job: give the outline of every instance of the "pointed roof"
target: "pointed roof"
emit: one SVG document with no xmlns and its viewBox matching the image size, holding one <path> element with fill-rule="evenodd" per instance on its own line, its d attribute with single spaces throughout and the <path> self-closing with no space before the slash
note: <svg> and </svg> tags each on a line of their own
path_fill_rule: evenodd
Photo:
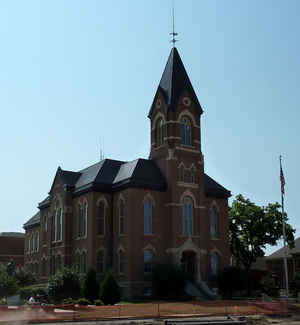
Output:
<svg viewBox="0 0 300 325">
<path fill-rule="evenodd" d="M 185 90 L 189 91 L 194 98 L 193 99 L 196 105 L 196 109 L 200 116 L 203 111 L 194 90 L 189 78 L 176 47 L 173 47 L 171 51 L 155 96 L 151 107 L 149 112 L 148 117 L 151 118 L 153 111 L 154 107 L 154 103 L 156 99 L 158 92 L 161 91 L 165 99 L 166 106 L 166 110 L 176 111 L 177 106 L 177 102 L 179 97 L 182 93 Z"/>
</svg>

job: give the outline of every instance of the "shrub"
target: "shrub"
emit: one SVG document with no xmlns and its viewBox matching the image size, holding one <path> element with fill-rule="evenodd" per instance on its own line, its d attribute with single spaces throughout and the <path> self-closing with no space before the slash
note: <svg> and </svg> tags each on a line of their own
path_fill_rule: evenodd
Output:
<svg viewBox="0 0 300 325">
<path fill-rule="evenodd" d="M 100 287 L 96 277 L 96 272 L 94 269 L 90 269 L 87 273 L 85 278 L 84 280 L 83 289 L 84 297 L 90 300 L 91 301 L 93 301 L 99 298 L 99 291 Z"/>
<path fill-rule="evenodd" d="M 30 285 L 36 283 L 36 279 L 33 275 L 32 273 L 23 270 L 23 269 L 19 269 L 21 270 L 16 271 L 14 275 L 16 280 L 17 280 L 19 286 L 22 287 Z"/>
<path fill-rule="evenodd" d="M 7 303 L 5 299 L 3 298 L 1 299 L 0 300 L 0 305 L 7 305 Z"/>
<path fill-rule="evenodd" d="M 70 297 L 68 298 L 63 299 L 63 304 L 73 304 L 77 303 L 77 301 Z"/>
<path fill-rule="evenodd" d="M 106 274 L 101 286 L 100 294 L 100 298 L 106 306 L 107 305 L 112 305 L 120 301 L 121 295 L 121 291 L 119 286 L 112 272 L 109 270 Z"/>
<path fill-rule="evenodd" d="M 46 288 L 41 287 L 37 287 L 29 286 L 27 287 L 21 288 L 18 290 L 18 294 L 19 292 L 21 298 L 25 300 L 28 300 L 31 296 L 35 296 L 39 295 L 45 297 L 47 297 L 48 293 Z"/>
<path fill-rule="evenodd" d="M 87 306 L 88 305 L 92 303 L 87 299 L 85 298 L 80 298 L 77 300 L 77 304 L 80 305 Z"/>
<path fill-rule="evenodd" d="M 6 273 L 8 272 L 1 272 L 0 275 L 0 298 L 2 297 L 6 297 L 10 295 L 12 295 L 16 293 L 18 289 L 17 282 L 13 276 L 10 276 Z"/>
<path fill-rule="evenodd" d="M 105 304 L 101 301 L 103 300 L 97 299 L 95 301 L 94 299 L 94 304 L 97 306 L 101 306 Z"/>
<path fill-rule="evenodd" d="M 48 290 L 49 297 L 55 302 L 61 302 L 65 298 L 70 297 L 77 300 L 80 296 L 80 281 L 78 273 L 72 268 L 64 268 L 49 279 L 49 283 Z"/>
<path fill-rule="evenodd" d="M 178 267 L 171 263 L 167 264 L 156 264 L 153 268 L 153 284 L 154 294 L 159 298 L 170 298 L 175 299 L 181 298 L 185 295 L 184 291 L 185 285 L 187 280 L 191 280 L 189 275 L 184 272 Z"/>
<path fill-rule="evenodd" d="M 222 295 L 227 298 L 231 298 L 233 296 L 234 292 L 244 290 L 247 288 L 247 278 L 245 270 L 238 267 L 232 266 L 231 266 L 224 268 L 218 275 L 217 279 L 219 290 Z"/>
</svg>

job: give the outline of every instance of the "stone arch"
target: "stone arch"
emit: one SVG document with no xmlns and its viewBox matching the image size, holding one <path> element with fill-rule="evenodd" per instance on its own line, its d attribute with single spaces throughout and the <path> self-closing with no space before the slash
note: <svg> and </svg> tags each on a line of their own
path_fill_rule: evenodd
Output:
<svg viewBox="0 0 300 325">
<path fill-rule="evenodd" d="M 164 114 L 160 112 L 158 112 L 155 116 L 152 122 L 152 125 L 151 130 L 152 130 L 156 129 L 156 125 L 159 118 L 161 118 L 165 124 L 166 120 L 166 119 Z"/>
<path fill-rule="evenodd" d="M 185 170 L 186 168 L 183 162 L 180 162 L 177 168 L 179 169 L 179 168 L 183 167 Z"/>
<path fill-rule="evenodd" d="M 194 208 L 197 206 L 197 202 L 195 197 L 193 193 L 188 189 L 184 191 L 180 197 L 180 204 L 182 205 L 183 200 L 185 197 L 189 197 L 191 198 L 193 202 Z"/>
<path fill-rule="evenodd" d="M 142 203 L 144 206 L 145 201 L 149 199 L 150 200 L 153 207 L 155 207 L 155 200 L 153 196 L 150 192 L 146 192 L 148 193 L 144 196 Z"/>
<path fill-rule="evenodd" d="M 97 199 L 96 206 L 99 207 L 101 201 L 102 203 L 103 201 L 105 208 L 108 208 L 109 204 L 108 206 L 108 202 L 104 195 L 103 195 Z"/>
<path fill-rule="evenodd" d="M 197 127 L 196 121 L 194 115 L 188 110 L 186 109 L 184 110 L 179 114 L 177 119 L 178 123 L 180 123 L 182 118 L 186 116 L 187 117 L 189 118 L 192 123 L 194 127 Z"/>
</svg>

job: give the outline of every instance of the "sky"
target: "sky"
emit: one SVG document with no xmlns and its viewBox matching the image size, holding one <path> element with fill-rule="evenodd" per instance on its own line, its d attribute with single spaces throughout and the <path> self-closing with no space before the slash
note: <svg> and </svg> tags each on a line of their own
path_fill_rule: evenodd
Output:
<svg viewBox="0 0 300 325">
<path fill-rule="evenodd" d="M 22 225 L 38 211 L 37 204 L 47 196 L 58 166 L 63 169 L 77 171 L 99 161 L 101 148 L 106 158 L 128 161 L 138 158 L 148 158 L 150 146 L 150 122 L 147 115 L 172 46 L 169 34 L 172 30 L 172 0 L 122 0 L 100 1 L 86 0 L 16 1 L 0 1 L 0 103 L 1 117 L 0 140 L 1 150 L 0 173 L 0 200 L 1 204 L 0 231 L 22 231 Z M 299 57 L 300 1 L 258 0 L 175 0 L 175 28 L 179 35 L 176 45 L 204 112 L 201 123 L 202 146 L 206 173 L 232 192 L 232 200 L 239 192 L 260 206 L 280 201 L 279 155 L 283 155 L 283 167 L 286 183 L 285 207 L 291 225 L 297 230 L 296 237 L 300 237 L 299 187 L 300 145 L 299 129 L 300 125 L 300 62 Z M 267 248 L 267 254 L 278 248 Z"/>
</svg>

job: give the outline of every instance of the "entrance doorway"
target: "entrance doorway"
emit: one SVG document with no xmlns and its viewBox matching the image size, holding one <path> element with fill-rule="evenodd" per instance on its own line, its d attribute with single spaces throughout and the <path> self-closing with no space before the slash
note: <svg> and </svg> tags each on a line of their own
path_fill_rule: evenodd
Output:
<svg viewBox="0 0 300 325">
<path fill-rule="evenodd" d="M 194 279 L 195 279 L 196 271 L 196 253 L 193 251 L 185 251 L 182 253 L 181 264 L 182 270 L 187 273 Z"/>
</svg>

